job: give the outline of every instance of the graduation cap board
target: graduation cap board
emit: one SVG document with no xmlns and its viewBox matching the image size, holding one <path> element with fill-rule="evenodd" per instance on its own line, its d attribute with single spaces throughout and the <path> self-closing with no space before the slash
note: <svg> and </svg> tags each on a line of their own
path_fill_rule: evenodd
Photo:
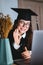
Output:
<svg viewBox="0 0 43 65">
<path fill-rule="evenodd" d="M 37 14 L 30 9 L 26 9 L 18 8 L 10 8 L 13 10 L 17 12 L 18 14 L 17 20 L 18 18 L 18 20 L 22 19 L 31 21 L 31 16 L 37 16 Z"/>
</svg>

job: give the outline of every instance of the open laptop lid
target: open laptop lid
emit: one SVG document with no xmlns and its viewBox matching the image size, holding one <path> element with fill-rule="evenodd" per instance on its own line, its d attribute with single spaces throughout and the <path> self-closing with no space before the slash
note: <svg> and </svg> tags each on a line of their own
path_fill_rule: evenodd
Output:
<svg viewBox="0 0 43 65">
<path fill-rule="evenodd" d="M 32 45 L 32 54 L 31 61 L 31 65 L 43 65 L 43 30 L 36 30 L 33 32 L 33 36 Z"/>
</svg>

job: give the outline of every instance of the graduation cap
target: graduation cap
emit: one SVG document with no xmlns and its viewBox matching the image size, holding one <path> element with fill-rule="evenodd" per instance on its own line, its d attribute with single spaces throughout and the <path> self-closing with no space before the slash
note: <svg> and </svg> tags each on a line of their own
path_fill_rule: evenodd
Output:
<svg viewBox="0 0 43 65">
<path fill-rule="evenodd" d="M 22 19 L 31 21 L 31 16 L 37 16 L 37 14 L 30 9 L 26 9 L 18 8 L 10 8 L 13 10 L 17 12 L 18 14 L 17 20 L 18 18 L 18 20 Z"/>
</svg>

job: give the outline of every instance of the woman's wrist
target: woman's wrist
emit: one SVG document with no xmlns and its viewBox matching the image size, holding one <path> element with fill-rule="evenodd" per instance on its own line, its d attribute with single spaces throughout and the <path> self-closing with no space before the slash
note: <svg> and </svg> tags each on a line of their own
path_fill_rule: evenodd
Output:
<svg viewBox="0 0 43 65">
<path fill-rule="evenodd" d="M 13 44 L 13 45 L 16 50 L 20 48 L 20 45 L 16 43 Z"/>
</svg>

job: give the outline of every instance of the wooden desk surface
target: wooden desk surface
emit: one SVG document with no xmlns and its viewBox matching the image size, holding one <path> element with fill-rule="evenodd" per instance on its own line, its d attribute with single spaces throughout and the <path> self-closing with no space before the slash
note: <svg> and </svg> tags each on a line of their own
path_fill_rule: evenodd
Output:
<svg viewBox="0 0 43 65">
<path fill-rule="evenodd" d="M 15 65 L 17 64 L 12 64 Z"/>
<path fill-rule="evenodd" d="M 24 60 L 25 59 L 17 61 L 15 62 L 17 63 L 12 65 L 30 65 L 30 63 L 31 59 L 26 59 Z"/>
</svg>

